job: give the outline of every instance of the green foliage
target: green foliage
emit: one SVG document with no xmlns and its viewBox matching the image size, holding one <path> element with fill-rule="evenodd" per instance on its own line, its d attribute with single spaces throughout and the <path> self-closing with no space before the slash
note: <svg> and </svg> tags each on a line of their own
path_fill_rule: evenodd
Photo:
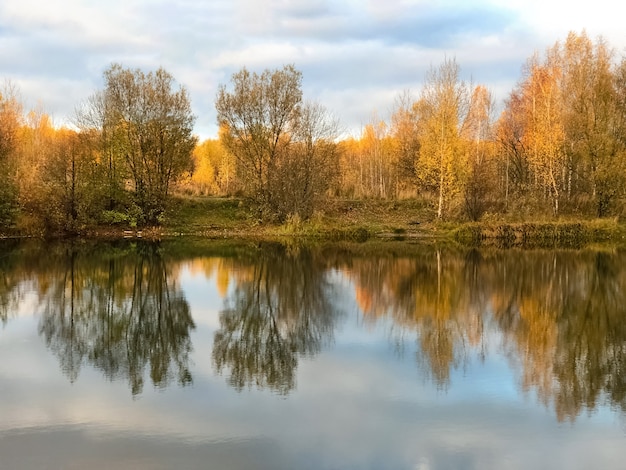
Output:
<svg viewBox="0 0 626 470">
<path fill-rule="evenodd" d="M 104 210 L 101 215 L 101 219 L 102 223 L 109 225 L 130 225 L 131 221 L 131 217 L 128 214 L 113 210 Z"/>
</svg>

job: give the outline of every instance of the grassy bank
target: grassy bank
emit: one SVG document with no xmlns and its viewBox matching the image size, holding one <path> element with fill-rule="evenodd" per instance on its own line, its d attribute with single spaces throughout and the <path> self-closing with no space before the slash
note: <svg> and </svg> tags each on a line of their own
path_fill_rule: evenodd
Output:
<svg viewBox="0 0 626 470">
<path fill-rule="evenodd" d="M 473 223 L 437 221 L 433 206 L 426 201 L 409 200 L 395 201 L 363 200 L 334 200 L 325 205 L 323 212 L 315 213 L 310 220 L 304 221 L 294 217 L 281 224 L 260 224 L 255 213 L 242 200 L 235 198 L 199 197 L 175 197 L 164 215 L 163 226 L 138 229 L 121 224 L 82 228 L 80 235 L 89 238 L 108 238 L 137 237 L 154 239 L 180 237 L 268 239 L 298 238 L 311 240 L 354 241 L 362 242 L 369 239 L 428 240 L 444 241 L 468 246 L 487 245 L 502 247 L 576 247 L 596 243 L 626 243 L 626 226 L 615 219 L 587 220 L 543 220 L 528 222 L 511 222 L 504 219 Z M 39 232 L 31 232 L 22 226 L 0 232 L 0 236 L 44 236 Z"/>
<path fill-rule="evenodd" d="M 590 244 L 611 242 L 619 244 L 626 244 L 626 227 L 613 219 L 594 219 L 596 220 L 514 223 L 482 223 L 464 224 L 453 230 L 454 239 L 463 245 L 494 245 L 507 248 L 515 246 L 528 247 L 569 247 L 576 248 Z"/>
<path fill-rule="evenodd" d="M 326 205 L 323 212 L 317 213 L 307 222 L 293 217 L 282 224 L 259 224 L 253 212 L 237 199 L 206 198 L 181 198 L 175 201 L 161 230 L 164 236 L 187 235 L 217 238 L 228 237 L 271 239 L 293 237 L 314 240 L 338 240 L 363 241 L 367 239 L 430 240 L 453 242 L 468 246 L 485 245 L 504 247 L 577 247 L 597 243 L 626 244 L 626 226 L 615 219 L 571 220 L 541 220 L 529 222 L 510 222 L 502 220 L 473 223 L 437 221 L 434 208 L 424 201 L 335 200 Z"/>
<path fill-rule="evenodd" d="M 438 226 L 432 223 L 435 214 L 425 203 L 414 201 L 389 202 L 385 201 L 331 201 L 324 207 L 324 211 L 315 213 L 310 220 L 304 221 L 296 217 L 289 219 L 281 224 L 260 224 L 254 213 L 239 199 L 198 197 L 176 198 L 166 215 L 162 231 L 164 236 L 189 235 L 211 237 L 233 236 L 266 238 L 295 237 L 330 240 L 350 240 L 361 241 L 375 236 L 390 237 L 427 237 L 438 236 Z"/>
</svg>

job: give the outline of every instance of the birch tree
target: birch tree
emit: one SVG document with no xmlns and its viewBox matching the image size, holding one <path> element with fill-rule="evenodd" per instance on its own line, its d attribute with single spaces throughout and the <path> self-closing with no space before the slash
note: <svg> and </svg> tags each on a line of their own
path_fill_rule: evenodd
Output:
<svg viewBox="0 0 626 470">
<path fill-rule="evenodd" d="M 460 129 L 467 112 L 468 96 L 468 87 L 459 77 L 459 67 L 454 59 L 447 59 L 437 68 L 431 69 L 426 78 L 426 82 L 416 106 L 421 147 L 419 160 L 416 165 L 416 175 L 422 186 L 435 191 L 437 196 L 437 219 L 443 219 L 447 204 L 460 190 L 462 179 L 462 173 L 466 167 Z"/>
</svg>

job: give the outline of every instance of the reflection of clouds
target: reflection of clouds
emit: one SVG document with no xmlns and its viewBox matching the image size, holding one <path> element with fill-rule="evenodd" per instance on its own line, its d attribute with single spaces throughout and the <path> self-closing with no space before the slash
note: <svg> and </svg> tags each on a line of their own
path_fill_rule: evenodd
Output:
<svg viewBox="0 0 626 470">
<path fill-rule="evenodd" d="M 367 468 L 378 462 L 380 468 L 413 468 L 418 463 L 431 465 L 423 468 L 519 469 L 534 468 L 582 468 L 593 459 L 596 468 L 612 469 L 626 457 L 621 441 L 623 435 L 611 416 L 581 417 L 576 426 L 559 426 L 548 411 L 518 401 L 517 396 L 492 394 L 485 401 L 481 387 L 464 387 L 472 378 L 472 370 L 455 375 L 451 394 L 443 395 L 416 379 L 411 357 L 399 361 L 390 351 L 383 325 L 369 332 L 370 341 L 363 344 L 353 340 L 364 334 L 360 325 L 348 320 L 340 326 L 333 350 L 323 352 L 314 360 L 303 359 L 298 370 L 298 388 L 286 400 L 266 391 L 251 390 L 235 393 L 207 367 L 209 349 L 200 345 L 210 339 L 209 331 L 200 325 L 194 345 L 194 388 L 172 388 L 162 392 L 146 389 L 138 401 L 130 399 L 124 382 L 104 383 L 97 372 L 85 369 L 79 381 L 71 385 L 52 368 L 54 375 L 39 377 L 40 370 L 29 380 L 14 377 L 6 362 L 29 367 L 47 357 L 42 345 L 26 363 L 21 360 L 32 346 L 25 342 L 3 361 L 0 378 L 3 399 L 0 403 L 0 434 L 21 429 L 16 448 L 2 448 L 5 460 L 20 449 L 19 443 L 32 443 L 38 432 L 41 445 L 54 436 L 45 432 L 54 431 L 61 447 L 85 443 L 85 461 L 101 455 L 101 449 L 122 449 L 118 436 L 122 433 L 126 445 L 154 464 L 162 453 L 151 454 L 154 447 L 165 448 L 181 462 L 192 462 L 198 452 L 209 458 L 229 443 L 229 453 L 251 455 L 250 446 L 255 447 L 256 465 L 244 460 L 243 468 L 320 468 L 340 467 Z M 507 387 L 513 375 L 502 377 L 502 371 L 488 360 L 481 368 L 485 380 Z M 117 452 L 106 458 L 109 463 L 126 454 Z M 61 463 L 70 457 L 55 454 Z M 70 433 L 75 438 L 63 440 Z"/>
<path fill-rule="evenodd" d="M 277 396 L 270 390 L 244 389 L 236 394 L 213 369 L 211 364 L 212 342 L 224 306 L 217 284 L 217 263 L 210 261 L 207 269 L 179 269 L 177 282 L 190 307 L 197 328 L 190 334 L 194 346 L 189 365 L 194 377 L 193 387 L 184 389 L 174 387 L 158 391 L 148 386 L 139 398 L 133 400 L 124 381 L 105 382 L 98 371 L 86 367 L 73 385 L 58 373 L 58 366 L 36 333 L 37 317 L 25 316 L 11 319 L 0 333 L 0 453 L 4 465 L 28 447 L 35 458 L 38 451 L 53 442 L 61 449 L 80 447 L 81 462 L 90 464 L 101 459 L 120 467 L 141 455 L 146 468 L 164 468 L 176 455 L 178 467 L 192 467 L 197 459 L 245 468 L 347 468 L 432 469 L 621 468 L 625 455 L 622 424 L 608 406 L 598 406 L 592 415 L 582 414 L 573 425 L 556 423 L 553 410 L 537 406 L 535 396 L 527 400 L 520 391 L 517 376 L 520 372 L 507 361 L 504 335 L 493 322 L 486 322 L 482 340 L 489 352 L 484 359 L 472 355 L 462 369 L 452 370 L 447 394 L 439 392 L 415 370 L 416 335 L 404 336 L 406 351 L 399 357 L 389 340 L 390 329 L 413 332 L 413 323 L 395 323 L 391 315 L 383 315 L 365 325 L 359 312 L 349 271 L 336 270 L 325 276 L 331 290 L 345 290 L 337 295 L 342 309 L 350 313 L 334 326 L 333 347 L 323 348 L 314 358 L 300 357 L 297 372 L 298 387 L 286 398 Z M 67 468 L 68 455 L 53 451 L 49 465 Z M 246 457 L 236 463 L 232 460 L 241 454 Z M 474 317 L 475 310 L 462 310 Z M 249 280 L 243 270 L 237 275 Z M 576 282 L 577 291 L 586 285 Z M 6 435 L 15 446 L 7 445 Z M 123 451 L 132 448 L 132 455 Z"/>
</svg>

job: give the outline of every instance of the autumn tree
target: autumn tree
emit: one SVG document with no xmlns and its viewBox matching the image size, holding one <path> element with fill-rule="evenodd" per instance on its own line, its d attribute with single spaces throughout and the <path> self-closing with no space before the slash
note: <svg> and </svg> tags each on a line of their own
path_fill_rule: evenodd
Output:
<svg viewBox="0 0 626 470">
<path fill-rule="evenodd" d="M 291 142 L 277 169 L 270 177 L 270 183 L 276 194 L 275 205 L 278 214 L 291 215 L 303 218 L 309 218 L 320 205 L 336 173 L 338 149 L 334 139 L 338 132 L 338 125 L 336 120 L 329 116 L 324 107 L 317 103 L 305 102 L 301 107 L 295 123 Z"/>
<path fill-rule="evenodd" d="M 339 172 L 335 187 L 333 189 L 333 194 L 343 197 L 354 198 L 360 198 L 365 196 L 365 184 L 364 186 L 365 176 L 363 156 L 360 147 L 360 139 L 349 137 L 338 142 L 339 156 Z"/>
<path fill-rule="evenodd" d="M 589 183 L 592 196 L 595 214 L 600 217 L 607 215 L 617 198 L 624 194 L 625 149 L 625 142 L 620 139 L 620 130 L 624 123 L 619 110 L 619 67 L 614 71 L 612 52 L 601 37 L 593 44 L 583 31 L 579 36 L 571 32 L 563 46 L 564 78 L 563 90 L 565 104 L 567 149 L 575 172 L 570 179 L 583 171 L 589 175 Z M 575 182 L 568 181 L 568 188 L 574 185 Z"/>
<path fill-rule="evenodd" d="M 218 123 L 228 131 L 223 135 L 225 145 L 237 158 L 239 175 L 242 179 L 247 193 L 258 206 L 261 219 L 268 210 L 273 210 L 273 189 L 270 184 L 270 175 L 275 171 L 282 156 L 286 154 L 291 138 L 292 127 L 299 112 L 302 99 L 302 92 L 301 88 L 302 74 L 291 65 L 272 71 L 266 70 L 260 74 L 250 72 L 245 68 L 231 76 L 232 91 L 224 85 L 220 86 L 215 103 L 218 115 Z"/>
<path fill-rule="evenodd" d="M 397 169 L 395 163 L 397 156 L 393 144 L 393 138 L 389 134 L 389 129 L 385 121 L 373 117 L 370 122 L 363 129 L 358 139 L 351 138 L 342 142 L 341 149 L 340 169 L 341 177 L 341 192 L 352 197 L 382 198 L 383 199 L 395 197 L 397 193 Z"/>
<path fill-rule="evenodd" d="M 505 102 L 505 107 L 496 124 L 495 136 L 498 149 L 497 160 L 498 189 L 503 198 L 505 211 L 509 210 L 510 194 L 514 193 L 517 198 L 522 198 L 529 191 L 531 182 L 530 167 L 526 152 L 525 136 L 525 119 L 522 111 L 523 97 L 519 90 L 514 90 Z"/>
<path fill-rule="evenodd" d="M 548 202 L 554 215 L 558 215 L 564 190 L 567 165 L 564 146 L 565 142 L 562 95 L 561 91 L 562 73 L 561 61 L 558 44 L 548 50 L 543 61 L 536 55 L 531 58 L 526 65 L 524 78 L 512 93 L 508 103 L 516 108 L 504 112 L 502 116 L 510 122 L 501 126 L 500 141 L 507 146 L 506 152 L 523 150 L 522 157 L 529 173 L 530 184 L 541 202 Z M 508 136 L 501 134 L 506 131 L 516 133 Z"/>
<path fill-rule="evenodd" d="M 53 215 L 49 210 L 48 193 L 45 189 L 44 179 L 46 170 L 45 165 L 52 151 L 55 131 L 51 118 L 40 109 L 30 110 L 25 117 L 24 124 L 20 129 L 20 145 L 18 153 L 19 161 L 15 168 L 17 193 L 20 212 L 20 223 L 35 230 L 43 230 L 55 224 L 51 222 Z"/>
<path fill-rule="evenodd" d="M 125 205 L 127 199 L 124 188 L 125 181 L 128 177 L 128 172 L 125 165 L 125 156 L 119 150 L 119 140 L 116 140 L 116 130 L 110 121 L 112 113 L 112 100 L 108 99 L 105 90 L 98 90 L 77 108 L 74 118 L 75 124 L 83 135 L 88 136 L 93 148 L 99 155 L 99 170 L 101 174 L 99 184 L 103 186 L 104 209 L 108 211 L 116 211 Z"/>
<path fill-rule="evenodd" d="M 18 149 L 19 132 L 21 123 L 22 115 L 21 106 L 18 100 L 16 89 L 9 82 L 0 93 L 0 179 L 3 183 L 0 186 L 0 226 L 10 223 L 14 219 L 14 215 L 17 199 L 17 190 L 15 178 L 16 153 Z"/>
<path fill-rule="evenodd" d="M 409 92 L 406 91 L 399 95 L 395 102 L 391 118 L 390 133 L 392 137 L 392 150 L 394 154 L 395 174 L 397 182 L 397 190 L 399 194 L 406 193 L 411 193 L 415 194 L 416 180 L 416 174 L 415 174 L 420 148 L 420 143 L 418 131 L 417 118 L 413 104 L 413 100 Z"/>
<path fill-rule="evenodd" d="M 216 139 L 207 139 L 196 146 L 193 153 L 193 169 L 188 180 L 182 184 L 183 189 L 187 190 L 194 194 L 201 194 L 205 195 L 214 194 L 220 194 L 225 195 L 230 193 L 236 188 L 235 167 L 234 157 L 224 146 L 220 140 Z"/>
<path fill-rule="evenodd" d="M 490 92 L 483 86 L 479 85 L 474 88 L 471 95 L 468 112 L 462 125 L 461 134 L 466 146 L 468 160 L 463 195 L 466 215 L 473 221 L 478 221 L 486 209 L 488 197 L 493 185 L 492 181 L 493 171 L 492 159 L 493 149 L 493 116 L 494 102 Z"/>
<path fill-rule="evenodd" d="M 594 43 L 583 33 L 570 33 L 564 43 L 557 42 L 541 57 L 536 53 L 525 67 L 523 79 L 511 94 L 499 121 L 497 133 L 501 151 L 500 172 L 503 176 L 505 200 L 509 200 L 510 189 L 514 190 L 518 208 L 527 202 L 549 203 L 553 214 L 558 216 L 565 202 L 570 208 L 589 207 L 595 216 L 607 216 L 616 200 L 624 194 L 624 143 L 619 136 L 623 121 L 619 109 L 619 67 L 614 69 L 612 52 L 601 38 Z"/>
<path fill-rule="evenodd" d="M 43 172 L 41 176 L 42 186 L 39 190 L 47 202 L 46 213 L 40 216 L 47 221 L 48 230 L 62 230 L 66 232 L 78 232 L 82 226 L 97 219 L 98 215 L 104 208 L 106 189 L 101 182 L 102 173 L 97 162 L 96 148 L 93 142 L 94 136 L 87 133 L 80 133 L 73 130 L 62 128 L 53 132 L 47 156 L 43 164 Z"/>
<path fill-rule="evenodd" d="M 385 198 L 394 197 L 396 194 L 397 183 L 395 157 L 390 139 L 388 126 L 384 121 L 373 119 L 371 123 L 367 124 L 364 129 L 360 141 L 360 149 L 363 155 L 362 161 L 365 165 L 365 173 L 366 177 L 364 181 L 367 195 L 378 198 Z"/>
<path fill-rule="evenodd" d="M 466 165 L 460 130 L 467 112 L 468 98 L 468 90 L 466 85 L 459 77 L 459 67 L 454 59 L 447 59 L 437 68 L 431 69 L 427 76 L 420 98 L 415 105 L 418 116 L 420 143 L 420 157 L 416 164 L 416 174 L 421 186 L 436 193 L 437 197 L 437 219 L 443 218 L 448 203 L 460 190 Z"/>
<path fill-rule="evenodd" d="M 314 204 L 312 200 L 302 201 L 294 207 L 287 203 L 295 198 L 318 196 L 324 187 L 324 175 L 312 170 L 319 167 L 318 158 L 326 158 L 334 140 L 332 120 L 320 106 L 303 106 L 301 84 L 303 75 L 292 65 L 286 65 L 282 69 L 266 70 L 260 74 L 250 72 L 244 68 L 232 76 L 230 87 L 221 84 L 216 99 L 216 106 L 219 125 L 224 129 L 223 138 L 224 145 L 236 157 L 238 174 L 247 195 L 257 207 L 260 219 L 274 218 L 283 221 L 294 209 L 300 217 L 308 217 Z M 308 187 L 303 193 L 294 193 L 291 189 L 297 188 L 286 178 L 295 178 Z"/>
<path fill-rule="evenodd" d="M 171 184 L 186 170 L 191 167 L 191 156 L 197 140 L 192 132 L 195 119 L 186 89 L 175 85 L 174 77 L 161 68 L 154 72 L 145 73 L 138 69 L 133 70 L 125 68 L 118 64 L 113 64 L 104 73 L 105 84 L 103 105 L 104 119 L 102 131 L 112 143 L 112 153 L 122 156 L 133 186 L 135 202 L 141 211 L 141 218 L 147 223 L 158 223 L 164 210 Z"/>
<path fill-rule="evenodd" d="M 594 44 L 584 32 L 577 34 L 570 32 L 562 48 L 564 119 L 564 127 L 568 162 L 566 190 L 571 194 L 580 175 L 586 173 L 590 175 L 591 192 L 594 202 L 596 215 L 601 217 L 606 215 L 612 203 L 623 189 L 624 175 L 624 146 L 620 143 L 614 130 L 620 125 L 617 121 L 612 52 L 601 38 Z"/>
</svg>

